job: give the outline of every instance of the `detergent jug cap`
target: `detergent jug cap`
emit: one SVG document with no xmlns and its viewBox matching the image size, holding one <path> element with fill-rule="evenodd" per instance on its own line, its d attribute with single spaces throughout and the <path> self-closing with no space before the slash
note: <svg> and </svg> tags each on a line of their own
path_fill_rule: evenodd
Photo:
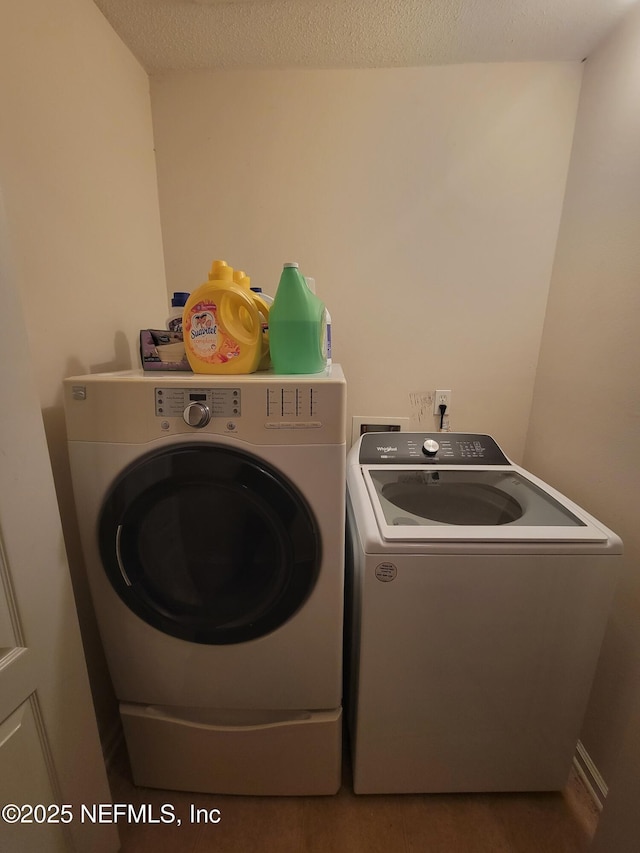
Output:
<svg viewBox="0 0 640 853">
<path fill-rule="evenodd" d="M 233 281 L 233 269 L 223 260 L 213 260 L 209 276 L 209 280 L 216 280 Z"/>
<path fill-rule="evenodd" d="M 190 295 L 188 292 L 174 292 L 173 296 L 171 300 L 171 307 L 183 307 L 186 303 Z"/>
<path fill-rule="evenodd" d="M 250 283 L 251 279 L 243 270 L 239 270 L 235 269 L 233 273 L 233 281 L 237 284 L 248 289 L 250 288 Z"/>
</svg>

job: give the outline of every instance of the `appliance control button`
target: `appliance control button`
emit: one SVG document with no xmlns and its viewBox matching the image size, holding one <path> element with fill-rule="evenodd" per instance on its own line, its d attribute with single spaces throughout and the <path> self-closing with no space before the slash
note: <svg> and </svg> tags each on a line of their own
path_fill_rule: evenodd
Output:
<svg viewBox="0 0 640 853">
<path fill-rule="evenodd" d="M 183 419 L 187 425 L 197 428 L 203 428 L 211 421 L 211 413 L 209 408 L 205 402 L 191 402 L 185 409 L 183 413 Z"/>
<path fill-rule="evenodd" d="M 435 456 L 437 453 L 440 447 L 439 443 L 433 439 L 428 439 L 424 441 L 422 449 L 424 454 L 428 456 Z"/>
</svg>

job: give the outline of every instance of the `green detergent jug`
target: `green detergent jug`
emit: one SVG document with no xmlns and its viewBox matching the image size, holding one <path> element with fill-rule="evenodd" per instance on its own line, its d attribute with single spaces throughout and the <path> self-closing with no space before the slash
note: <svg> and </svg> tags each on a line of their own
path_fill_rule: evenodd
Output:
<svg viewBox="0 0 640 853">
<path fill-rule="evenodd" d="M 273 304 L 269 316 L 269 331 L 271 358 L 274 371 L 281 374 L 311 374 L 323 371 L 326 366 L 326 357 L 323 352 L 325 313 L 325 304 L 309 290 L 297 263 L 285 263 Z"/>
</svg>

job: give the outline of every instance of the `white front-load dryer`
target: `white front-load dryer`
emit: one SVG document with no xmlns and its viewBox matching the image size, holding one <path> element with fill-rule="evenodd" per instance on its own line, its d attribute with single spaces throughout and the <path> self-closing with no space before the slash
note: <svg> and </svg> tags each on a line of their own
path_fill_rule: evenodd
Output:
<svg viewBox="0 0 640 853">
<path fill-rule="evenodd" d="M 567 782 L 621 562 L 622 542 L 613 532 L 547 484 L 509 460 L 490 436 L 454 433 L 365 434 L 350 451 L 347 463 L 348 496 L 350 683 L 348 707 L 356 793 L 411 793 L 558 790 Z"/>
<path fill-rule="evenodd" d="M 135 781 L 147 786 L 226 793 L 287 794 L 334 793 L 340 786 L 344 542 L 345 424 L 346 384 L 340 366 L 334 365 L 324 373 L 310 376 L 277 376 L 269 372 L 238 376 L 207 376 L 189 373 L 132 371 L 74 377 L 65 381 L 65 404 L 70 462 L 81 538 L 95 610 L 123 722 Z"/>
</svg>

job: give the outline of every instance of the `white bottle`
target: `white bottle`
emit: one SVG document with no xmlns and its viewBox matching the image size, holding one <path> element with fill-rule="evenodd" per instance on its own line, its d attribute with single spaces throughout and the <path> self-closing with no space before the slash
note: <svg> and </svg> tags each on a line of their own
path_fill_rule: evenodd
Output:
<svg viewBox="0 0 640 853">
<path fill-rule="evenodd" d="M 261 287 L 253 287 L 253 285 L 250 289 L 257 294 L 269 305 L 273 304 L 275 298 L 264 292 Z"/>
<path fill-rule="evenodd" d="M 166 325 L 168 330 L 176 332 L 183 332 L 183 322 L 182 322 L 184 307 L 190 295 L 188 292 L 174 292 L 171 302 L 171 310 Z"/>
<path fill-rule="evenodd" d="M 328 367 L 332 364 L 332 336 L 331 315 L 325 304 L 325 317 L 323 341 L 323 353 L 326 358 L 326 363 Z M 315 277 L 304 277 L 309 290 L 315 295 L 316 294 L 315 283 Z"/>
</svg>

